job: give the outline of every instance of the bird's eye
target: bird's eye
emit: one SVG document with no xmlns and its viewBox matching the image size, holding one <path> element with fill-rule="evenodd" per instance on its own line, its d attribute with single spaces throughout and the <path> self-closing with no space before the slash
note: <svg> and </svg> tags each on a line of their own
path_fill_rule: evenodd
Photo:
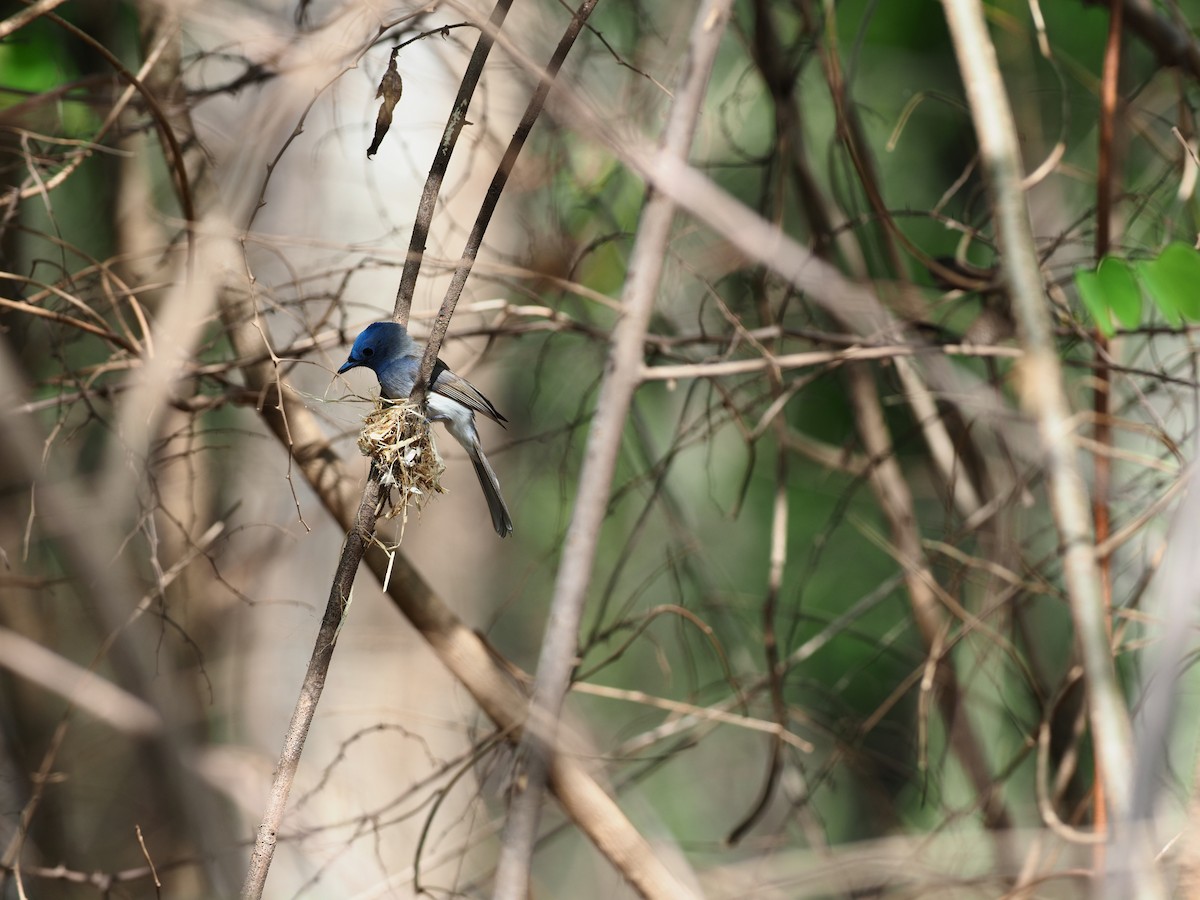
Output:
<svg viewBox="0 0 1200 900">
<path fill-rule="evenodd" d="M 365 358 L 369 358 L 373 356 L 374 352 L 373 348 L 368 347 L 363 349 L 362 354 Z"/>
</svg>

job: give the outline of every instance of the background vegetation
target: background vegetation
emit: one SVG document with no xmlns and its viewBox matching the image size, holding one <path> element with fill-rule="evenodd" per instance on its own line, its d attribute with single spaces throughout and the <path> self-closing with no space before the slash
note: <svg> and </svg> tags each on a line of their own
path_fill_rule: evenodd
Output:
<svg viewBox="0 0 1200 900">
<path fill-rule="evenodd" d="M 1052 322 L 1056 367 L 1040 368 L 995 210 L 1008 194 L 981 145 L 956 51 L 978 56 L 946 22 L 957 0 L 745 0 L 710 22 L 717 50 L 684 169 L 661 168 L 653 152 L 701 52 L 691 3 L 601 0 L 575 42 L 506 184 L 441 353 L 511 420 L 482 434 L 516 521 L 512 539 L 494 537 L 468 463 L 439 430 L 447 490 L 416 515 L 384 522 L 329 651 L 333 657 L 280 828 L 265 897 L 491 896 L 511 803 L 527 785 L 517 690 L 532 691 L 564 564 L 591 551 L 567 540 L 609 392 L 614 336 L 636 319 L 630 261 L 647 232 L 647 176 L 679 211 L 663 246 L 632 396 L 590 569 L 562 723 L 569 772 L 553 770 L 531 871 L 535 896 L 1079 896 L 1133 867 L 1147 896 L 1196 888 L 1194 658 L 1195 510 L 1186 491 L 1197 409 L 1195 368 L 1197 15 L 1192 0 L 996 0 L 983 5 L 1019 140 L 1042 305 Z M 412 301 L 411 330 L 427 336 L 505 147 L 574 9 L 555 3 L 515 3 L 484 66 L 435 207 L 417 202 L 490 8 L 479 4 L 42 2 L 6 11 L 0 38 L 0 897 L 231 897 L 241 884 L 326 597 L 368 474 L 355 440 L 376 385 L 365 370 L 333 375 L 363 325 L 392 315 L 413 229 L 433 224 Z M 379 85 L 395 47 L 404 93 L 372 159 Z M 1060 480 L 1078 471 L 1087 482 L 1087 536 L 1073 538 Z M 599 785 L 618 802 L 611 810 L 571 800 L 572 785 Z M 1070 418 L 1046 418 L 1039 391 L 1062 391 Z M 597 833 L 641 834 L 625 857 Z M 1107 627 L 1098 669 L 1086 616 Z M 1106 670 L 1121 702 L 1105 707 Z M 1052 431 L 1072 449 L 1055 463 Z"/>
</svg>

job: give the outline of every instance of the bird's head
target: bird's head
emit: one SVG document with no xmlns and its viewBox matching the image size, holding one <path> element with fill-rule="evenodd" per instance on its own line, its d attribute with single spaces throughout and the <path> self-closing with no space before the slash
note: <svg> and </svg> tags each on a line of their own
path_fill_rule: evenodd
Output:
<svg viewBox="0 0 1200 900">
<path fill-rule="evenodd" d="M 401 354 L 404 349 L 408 336 L 405 328 L 393 321 L 372 323 L 359 334 L 351 348 L 347 361 L 338 369 L 338 374 L 342 374 L 355 367 L 366 367 L 377 371 L 381 367 Z"/>
</svg>

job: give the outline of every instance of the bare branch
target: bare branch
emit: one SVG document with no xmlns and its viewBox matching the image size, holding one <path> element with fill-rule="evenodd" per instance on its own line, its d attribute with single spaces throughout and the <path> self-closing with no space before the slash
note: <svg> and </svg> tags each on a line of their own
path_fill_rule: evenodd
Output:
<svg viewBox="0 0 1200 900">
<path fill-rule="evenodd" d="M 292 717 L 284 737 L 283 747 L 272 783 L 269 801 L 257 834 L 249 868 L 240 893 L 242 900 L 256 900 L 262 896 L 273 855 L 279 829 L 310 726 L 323 690 L 337 637 L 350 596 L 358 566 L 373 539 L 380 495 L 379 478 L 373 472 L 367 482 L 354 523 L 348 533 L 338 564 L 325 611 Z"/>
<path fill-rule="evenodd" d="M 392 319 L 407 326 L 412 301 L 442 183 L 459 136 L 466 122 L 467 111 L 495 39 L 514 0 L 497 0 L 487 24 L 483 27 L 471 57 L 460 81 L 460 85 L 425 183 L 415 216 L 409 247 L 397 292 Z M 417 382 L 423 386 L 424 379 Z"/>
<path fill-rule="evenodd" d="M 1023 403 L 1037 421 L 1044 450 L 1047 475 L 1062 549 L 1064 570 L 1077 637 L 1082 650 L 1093 736 L 1105 770 L 1115 822 L 1127 822 L 1131 811 L 1133 765 L 1129 716 L 1115 674 L 1105 621 L 1106 616 L 1091 533 L 1086 488 L 1078 468 L 1073 440 L 1074 420 L 1068 404 L 1023 190 L 1017 133 L 980 4 L 975 0 L 943 0 L 977 133 L 983 165 L 988 174 L 1005 275 L 1026 356 L 1020 381 Z M 1154 888 L 1145 883 L 1149 896 Z"/>
<path fill-rule="evenodd" d="M 430 382 L 434 366 L 454 312 L 508 179 L 553 86 L 563 63 L 596 5 L 597 0 L 585 0 L 573 16 L 558 43 L 495 172 L 464 248 L 461 260 L 456 268 L 442 304 L 432 326 L 415 384 L 413 400 L 419 403 L 426 385 Z"/>
<path fill-rule="evenodd" d="M 657 293 L 665 249 L 676 208 L 670 197 L 651 191 L 643 211 L 623 293 L 623 315 L 616 326 L 590 432 L 575 505 L 564 544 L 562 561 L 556 578 L 549 619 L 540 653 L 529 727 L 521 743 L 526 769 L 524 788 L 514 799 L 505 831 L 494 889 L 496 900 L 524 900 L 528 892 L 530 863 L 541 811 L 543 786 L 556 746 L 557 723 L 574 664 L 580 624 L 593 568 L 596 545 L 606 509 L 619 446 L 632 396 L 640 381 L 644 336 Z M 695 131 L 698 114 L 731 5 L 730 0 L 707 0 L 698 10 L 691 31 L 681 84 L 676 92 L 662 140 L 662 153 L 676 159 L 685 159 Z"/>
</svg>

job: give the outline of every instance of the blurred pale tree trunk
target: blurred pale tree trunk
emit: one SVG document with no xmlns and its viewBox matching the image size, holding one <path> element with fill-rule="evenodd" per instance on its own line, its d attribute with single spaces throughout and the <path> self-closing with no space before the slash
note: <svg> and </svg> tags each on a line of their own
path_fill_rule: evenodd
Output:
<svg viewBox="0 0 1200 900">
<path fill-rule="evenodd" d="M 264 4 L 49 1 L 0 13 L 0 897 L 234 896 L 259 836 L 274 858 L 245 896 L 756 897 L 859 895 L 1058 896 L 1165 894 L 1193 883 L 1197 719 L 1180 699 L 1195 687 L 1194 508 L 1187 490 L 1196 422 L 1196 136 L 1200 6 L 1190 0 L 637 3 Z M 466 457 L 437 427 L 446 490 L 401 524 L 368 501 L 387 495 L 355 444 L 377 388 L 367 369 L 334 375 L 363 325 L 392 316 L 438 341 L 453 306 L 440 356 L 494 400 L 509 426 L 480 428 L 516 523 L 511 539 L 495 538 Z M 376 132 L 377 91 L 394 59 L 391 124 Z"/>
</svg>

